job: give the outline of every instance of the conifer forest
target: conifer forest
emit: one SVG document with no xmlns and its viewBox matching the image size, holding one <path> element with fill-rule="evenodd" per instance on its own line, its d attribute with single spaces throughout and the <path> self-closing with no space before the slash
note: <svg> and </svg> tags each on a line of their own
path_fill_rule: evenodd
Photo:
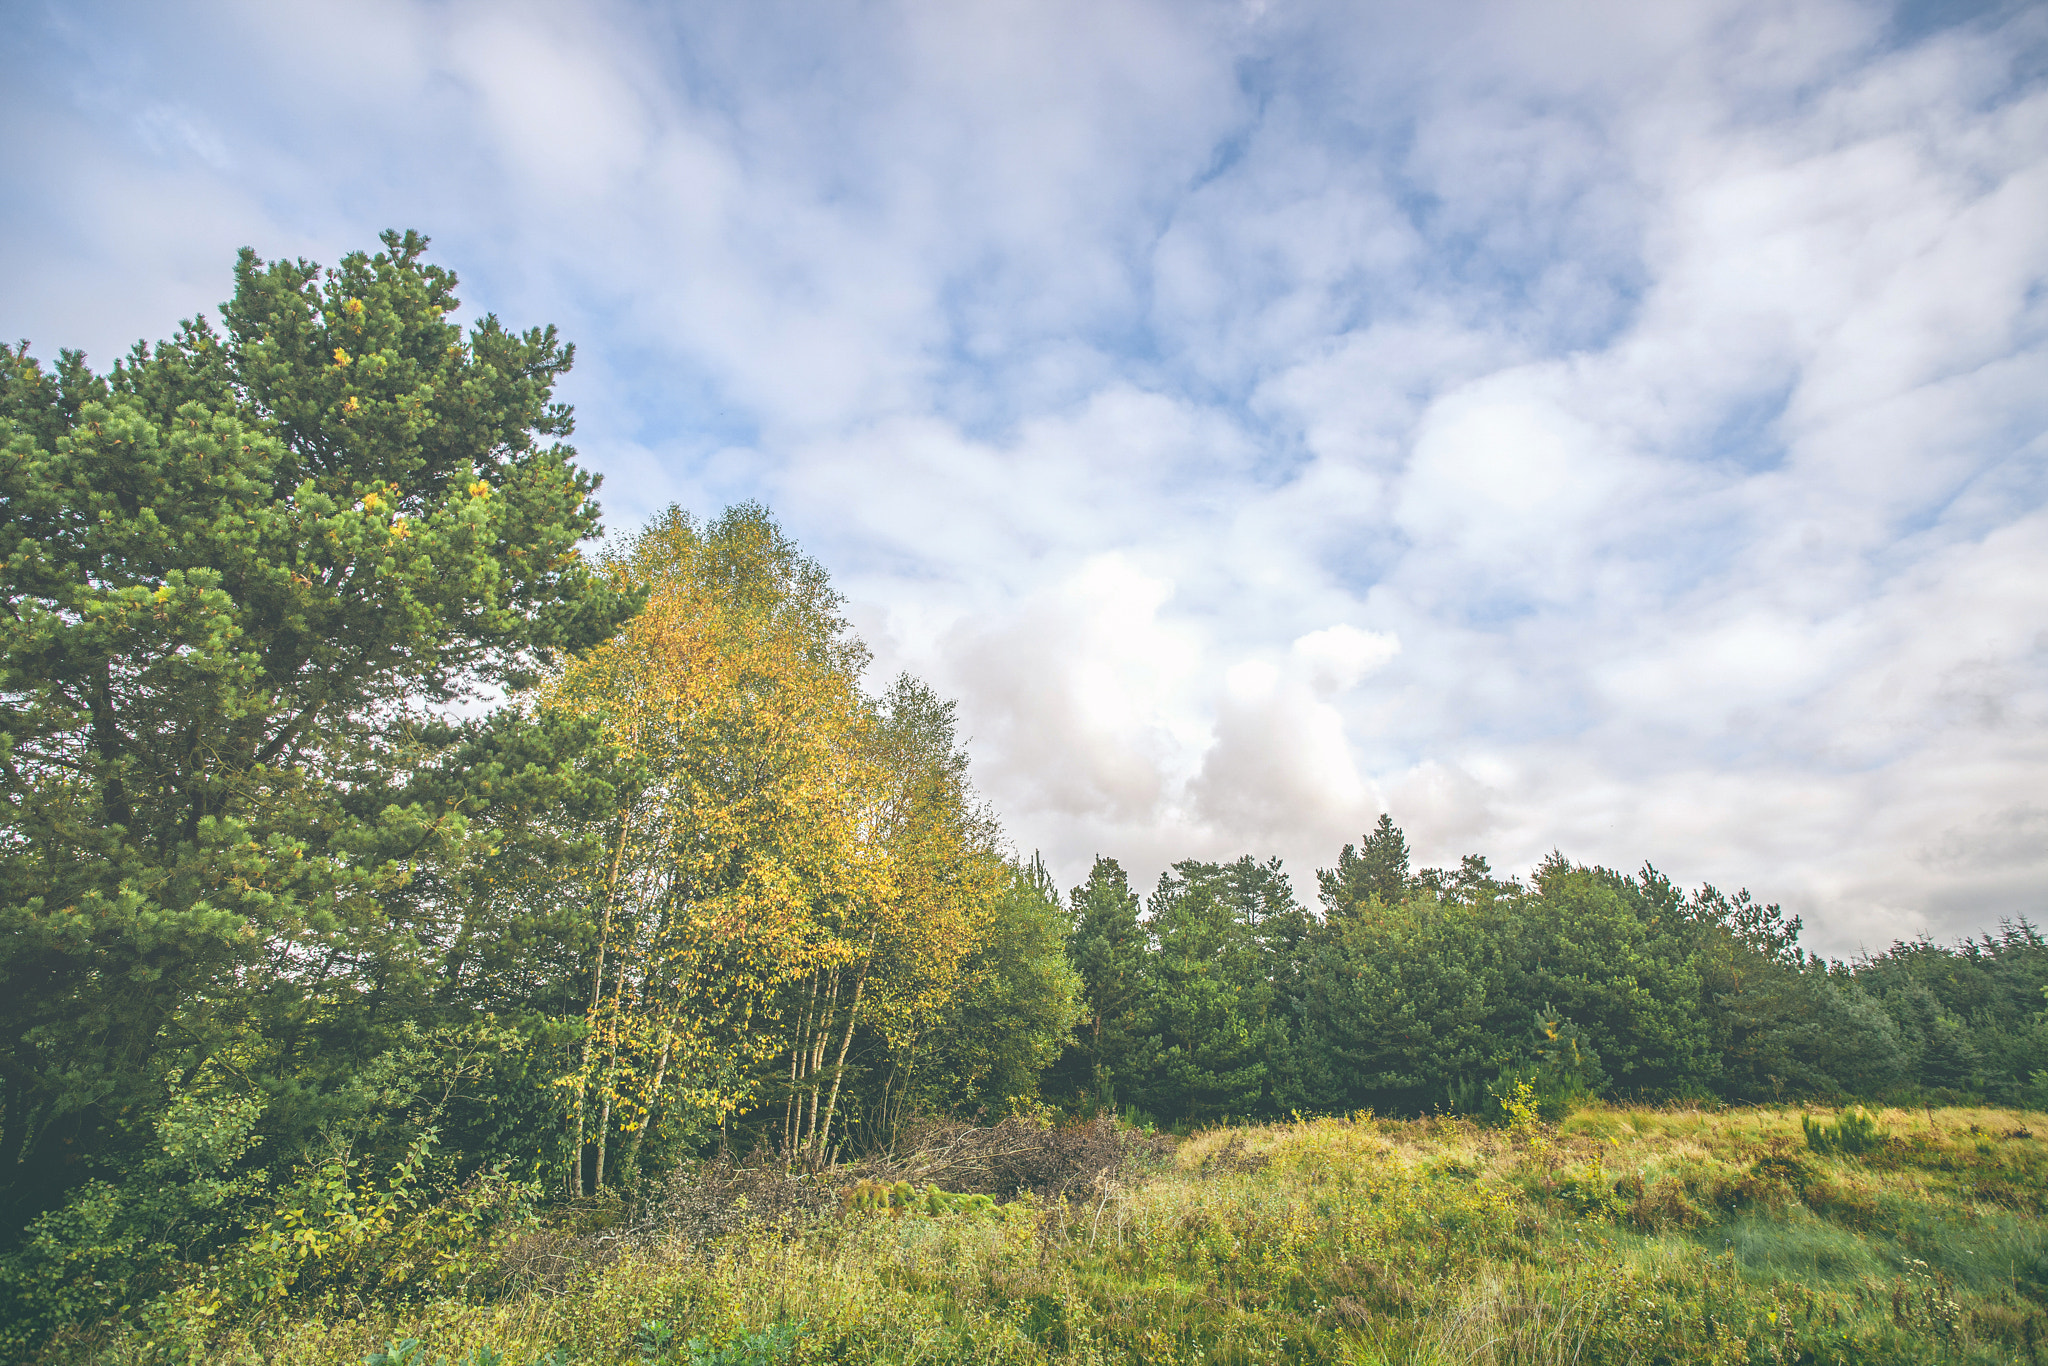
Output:
<svg viewBox="0 0 2048 1366">
<path fill-rule="evenodd" d="M 456 321 L 457 281 L 415 233 L 326 267 L 241 253 L 223 309 L 98 369 L 76 352 L 8 351 L 0 388 L 0 1358 L 25 1362 L 707 1363 L 826 1362 L 2040 1362 L 2048 1332 L 2048 940 L 2026 919 L 1838 961 L 1807 952 L 1800 921 L 1763 896 L 1551 856 L 1525 876 L 1499 876 L 1482 854 L 1420 868 L 1393 812 L 1300 883 L 1268 856 L 1182 861 L 1144 887 L 1105 849 L 1077 885 L 1062 885 L 977 793 L 953 703 L 913 676 L 879 681 L 827 572 L 759 505 L 667 513 L 610 536 L 555 388 L 575 352 L 552 328 Z"/>
</svg>

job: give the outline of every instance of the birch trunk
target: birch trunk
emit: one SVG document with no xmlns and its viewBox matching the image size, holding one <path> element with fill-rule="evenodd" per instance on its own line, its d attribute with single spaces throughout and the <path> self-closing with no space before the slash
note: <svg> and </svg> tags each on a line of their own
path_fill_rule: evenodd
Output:
<svg viewBox="0 0 2048 1366">
<path fill-rule="evenodd" d="M 818 1159 L 822 1161 L 844 1074 L 844 1066 L 856 1020 L 878 933 L 878 929 L 872 931 L 868 949 L 851 1003 L 846 1027 L 841 1039 L 830 1098 L 819 1134 L 815 1151 Z"/>
<path fill-rule="evenodd" d="M 579 1198 L 583 1193 L 582 1167 L 585 1141 L 586 1096 L 592 1047 L 601 995 L 610 931 L 616 899 L 616 888 L 629 828 L 629 812 L 623 808 L 619 814 L 619 833 L 607 873 L 604 890 L 604 903 L 593 983 L 593 993 L 587 1016 L 588 1029 L 582 1045 L 575 1102 L 575 1132 L 568 1185 L 570 1194 Z"/>
<path fill-rule="evenodd" d="M 625 1167 L 630 1170 L 636 1170 L 639 1151 L 650 1126 L 664 1082 L 666 1069 L 670 1060 L 674 1036 L 670 1031 L 664 1030 L 662 1047 L 652 1085 L 647 1098 L 645 1112 L 630 1141 L 622 1160 Z"/>
</svg>

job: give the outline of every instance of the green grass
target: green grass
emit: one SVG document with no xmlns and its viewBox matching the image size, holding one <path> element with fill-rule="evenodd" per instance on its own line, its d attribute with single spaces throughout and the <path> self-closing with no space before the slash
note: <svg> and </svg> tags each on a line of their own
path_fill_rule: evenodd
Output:
<svg viewBox="0 0 2048 1366">
<path fill-rule="evenodd" d="M 1767 1215 L 1745 1215 L 1732 1222 L 1726 1238 L 1736 1262 L 1746 1276 L 1767 1281 L 1796 1282 L 1819 1290 L 1884 1277 L 1888 1268 L 1867 1239 L 1815 1217 L 1771 1217 Z"/>
<path fill-rule="evenodd" d="M 1601 1108 L 1578 1112 L 1557 1129 L 1487 1130 L 1459 1121 L 1326 1120 L 1195 1134 L 1152 1174 L 1071 1205 L 1015 1201 L 990 1210 L 857 1208 L 779 1236 L 758 1229 L 700 1248 L 680 1239 L 556 1239 L 569 1255 L 547 1282 L 474 1287 L 466 1297 L 393 1306 L 341 1296 L 212 1333 L 190 1361 L 357 1362 L 392 1342 L 418 1341 L 413 1366 L 468 1359 L 522 1366 L 562 1348 L 571 1362 L 703 1361 L 874 1362 L 1450 1363 L 1763 1362 L 2023 1362 L 2048 1353 L 2048 1142 L 2016 1131 L 2048 1132 L 2042 1115 L 1985 1110 L 1878 1111 L 1882 1144 L 1868 1153 L 1816 1152 L 1805 1142 L 1799 1109 L 1724 1112 Z M 73 1341 L 56 1355 L 106 1362 L 148 1358 L 140 1343 Z"/>
</svg>

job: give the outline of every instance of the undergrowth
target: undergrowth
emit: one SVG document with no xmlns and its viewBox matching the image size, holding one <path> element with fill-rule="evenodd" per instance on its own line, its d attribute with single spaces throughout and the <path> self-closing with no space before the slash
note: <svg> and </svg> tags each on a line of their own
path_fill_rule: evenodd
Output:
<svg viewBox="0 0 2048 1366">
<path fill-rule="evenodd" d="M 1591 1107 L 1552 1127 L 1524 1114 L 1505 1130 L 1458 1120 L 1327 1119 L 1201 1133 L 1143 1165 L 1129 1163 L 1047 1196 L 967 1198 L 931 1184 L 873 1182 L 757 1218 L 745 1193 L 727 1218 L 663 1227 L 619 1208 L 536 1215 L 520 1239 L 500 1238 L 499 1273 L 398 1303 L 369 1294 L 278 1305 L 172 1339 L 70 1333 L 45 1354 L 50 1361 L 197 1362 L 630 1363 L 1197 1363 L 2031 1362 L 2048 1355 L 2048 1151 L 2038 1115 L 1967 1108 L 1815 1119 L 1790 1109 L 1724 1112 Z M 545 1276 L 520 1259 L 521 1239 L 551 1247 Z"/>
</svg>

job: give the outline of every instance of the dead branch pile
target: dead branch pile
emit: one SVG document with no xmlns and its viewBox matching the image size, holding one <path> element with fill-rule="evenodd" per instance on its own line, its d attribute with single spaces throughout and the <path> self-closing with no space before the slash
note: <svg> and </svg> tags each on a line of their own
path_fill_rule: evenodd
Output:
<svg viewBox="0 0 2048 1366">
<path fill-rule="evenodd" d="M 1013 1117 L 986 1128 L 941 1119 L 906 1128 L 889 1149 L 849 1164 L 817 1170 L 763 1149 L 740 1161 L 728 1154 L 680 1166 L 658 1188 L 642 1194 L 625 1226 L 610 1236 L 634 1239 L 678 1237 L 696 1245 L 746 1229 L 794 1232 L 839 1210 L 841 1191 L 860 1182 L 930 1186 L 955 1194 L 982 1194 L 1005 1200 L 1030 1192 L 1045 1200 L 1097 1201 L 1173 1151 L 1172 1138 L 1145 1135 L 1106 1117 L 1056 1128 Z"/>
<path fill-rule="evenodd" d="M 1004 1200 L 1030 1191 L 1043 1199 L 1088 1196 L 1158 1162 L 1175 1147 L 1171 1137 L 1145 1135 L 1106 1117 L 1056 1128 L 1013 1117 L 985 1129 L 951 1121 L 935 1121 L 902 1134 L 891 1150 L 862 1161 L 858 1176 L 886 1182 L 906 1180 L 915 1185 L 935 1185 L 950 1192 L 987 1194 Z"/>
<path fill-rule="evenodd" d="M 840 1212 L 842 1192 L 860 1182 L 933 1186 L 953 1194 L 982 1194 L 1005 1200 L 1029 1193 L 1044 1199 L 1100 1204 L 1173 1151 L 1172 1138 L 1144 1134 L 1105 1118 L 1056 1128 L 1013 1117 L 987 1128 L 937 1119 L 904 1130 L 889 1149 L 849 1164 L 820 1169 L 761 1148 L 742 1160 L 729 1153 L 678 1166 L 663 1183 L 646 1189 L 603 1228 L 545 1230 L 521 1241 L 506 1259 L 505 1274 L 523 1284 L 552 1285 L 579 1268 L 602 1264 L 628 1246 L 675 1240 L 699 1246 L 741 1231 L 774 1232 L 788 1237 Z"/>
<path fill-rule="evenodd" d="M 849 1169 L 815 1171 L 803 1166 L 790 1164 L 762 1149 L 743 1162 L 724 1152 L 706 1161 L 681 1164 L 636 1210 L 634 1224 L 641 1233 L 678 1234 L 693 1242 L 708 1241 L 749 1227 L 788 1231 L 816 1221 L 826 1211 L 836 1209 L 839 1189 L 857 1178 Z"/>
</svg>

